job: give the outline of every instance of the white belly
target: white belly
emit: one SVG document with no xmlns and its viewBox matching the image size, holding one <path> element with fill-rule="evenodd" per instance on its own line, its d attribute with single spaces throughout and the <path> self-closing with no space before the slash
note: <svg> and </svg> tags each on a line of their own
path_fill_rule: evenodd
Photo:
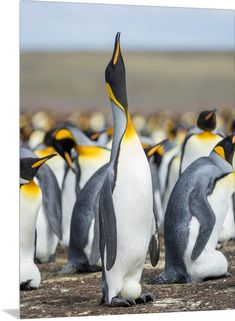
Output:
<svg viewBox="0 0 235 321">
<path fill-rule="evenodd" d="M 142 264 L 144 263 L 154 226 L 153 205 L 153 197 L 151 175 L 148 162 L 141 147 L 136 144 L 126 144 L 122 148 L 120 152 L 117 170 L 117 176 L 115 188 L 113 192 L 113 200 L 117 223 L 117 257 L 116 261 L 121 260 L 127 270 L 134 268 L 133 264 Z"/>
<path fill-rule="evenodd" d="M 55 156 L 57 157 L 51 158 L 51 159 L 47 161 L 47 164 L 53 172 L 57 180 L 58 184 L 60 188 L 61 189 L 62 189 L 62 185 L 64 176 L 64 170 L 65 162 L 61 156 L 59 155 Z"/>
<path fill-rule="evenodd" d="M 34 263 L 35 239 L 35 234 L 36 222 L 39 208 L 41 204 L 42 198 L 41 191 L 36 195 L 28 195 L 20 190 L 20 283 L 30 280 L 30 286 L 35 288 L 39 287 L 41 279 L 39 271 L 37 267 Z"/>
<path fill-rule="evenodd" d="M 222 140 L 223 139 L 219 135 L 215 135 L 213 139 L 205 140 L 204 140 L 197 138 L 197 135 L 195 135 L 190 138 L 186 144 L 183 156 L 182 158 L 181 173 L 193 162 L 197 159 L 201 157 L 208 156 L 214 147 L 218 142 Z"/>
<path fill-rule="evenodd" d="M 224 242 L 229 240 L 235 238 L 235 228 L 234 215 L 233 204 L 232 197 L 230 200 L 229 207 L 226 214 L 225 219 L 222 226 L 219 239 L 220 242 Z"/>
<path fill-rule="evenodd" d="M 212 232 L 212 234 L 210 238 L 211 245 L 215 248 L 219 239 L 219 237 L 223 223 L 231 201 L 231 196 L 235 189 L 235 177 L 234 173 L 230 173 L 232 174 L 228 175 L 221 179 L 217 182 L 212 194 L 208 196 L 208 201 L 212 208 L 216 217 L 216 223 Z"/>
<path fill-rule="evenodd" d="M 39 261 L 43 263 L 48 262 L 50 256 L 54 255 L 58 243 L 58 239 L 57 237 L 51 228 L 47 217 L 43 208 L 43 206 L 41 206 L 39 210 L 36 227 L 37 233 L 36 255 L 36 257 Z"/>
<path fill-rule="evenodd" d="M 76 176 L 71 169 L 69 169 L 66 178 L 65 177 L 64 187 L 62 191 L 62 239 L 59 243 L 64 247 L 68 247 L 69 245 L 70 233 L 70 226 L 73 208 L 76 200 L 75 186 L 76 184 Z"/>
</svg>

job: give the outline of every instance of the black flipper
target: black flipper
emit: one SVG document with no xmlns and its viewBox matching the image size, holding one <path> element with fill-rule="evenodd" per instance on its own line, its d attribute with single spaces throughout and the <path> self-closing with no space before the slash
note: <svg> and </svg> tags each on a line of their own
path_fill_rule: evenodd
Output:
<svg viewBox="0 0 235 321">
<path fill-rule="evenodd" d="M 61 191 L 58 184 L 57 180 L 54 174 L 47 164 L 45 164 L 40 167 L 36 176 L 38 179 L 41 191 L 43 196 L 42 201 L 43 207 L 47 216 L 50 226 L 53 231 L 60 240 L 62 239 L 62 216 L 61 195 Z"/>
<path fill-rule="evenodd" d="M 157 220 L 157 214 L 155 205 L 155 201 L 153 204 L 153 210 L 155 221 L 155 231 L 151 238 L 151 240 L 149 246 L 150 260 L 153 267 L 155 267 L 157 264 L 159 259 L 160 253 L 159 234 Z"/>
<path fill-rule="evenodd" d="M 117 252 L 117 240 L 116 219 L 115 212 L 113 204 L 112 195 L 112 186 L 113 182 L 112 178 L 113 176 L 111 170 L 109 170 L 106 177 L 101 191 L 100 202 L 99 213 L 100 211 L 100 219 L 101 227 L 103 234 L 106 250 L 106 259 L 107 257 L 106 266 L 106 270 L 109 271 L 112 267 L 115 261 Z"/>
<path fill-rule="evenodd" d="M 200 226 L 198 236 L 192 252 L 191 258 L 193 261 L 197 259 L 201 254 L 205 247 L 209 239 L 213 229 L 216 220 L 215 215 L 207 199 L 205 194 L 200 190 L 200 186 L 192 191 L 189 197 L 189 206 L 191 214 L 197 218 L 199 222 Z"/>
</svg>

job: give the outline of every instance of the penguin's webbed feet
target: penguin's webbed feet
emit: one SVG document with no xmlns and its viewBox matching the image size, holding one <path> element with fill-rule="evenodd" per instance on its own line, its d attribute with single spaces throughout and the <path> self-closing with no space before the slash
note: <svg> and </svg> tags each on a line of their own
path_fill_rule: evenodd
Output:
<svg viewBox="0 0 235 321">
<path fill-rule="evenodd" d="M 136 305 L 136 304 L 135 300 L 134 300 L 130 298 L 125 298 L 113 297 L 109 306 L 112 307 L 129 307 L 135 305 Z"/>
<path fill-rule="evenodd" d="M 154 302 L 154 298 L 153 294 L 149 293 L 144 293 L 139 296 L 141 297 L 139 297 L 135 300 L 136 304 L 141 304 L 149 302 Z"/>
<path fill-rule="evenodd" d="M 30 279 L 26 281 L 20 283 L 20 291 L 29 291 L 37 289 L 35 288 L 37 287 L 33 287 L 31 284 L 32 279 Z"/>
<path fill-rule="evenodd" d="M 168 283 L 166 279 L 161 275 L 161 274 L 157 276 L 152 279 L 147 283 L 153 285 L 156 284 L 163 284 Z"/>
</svg>

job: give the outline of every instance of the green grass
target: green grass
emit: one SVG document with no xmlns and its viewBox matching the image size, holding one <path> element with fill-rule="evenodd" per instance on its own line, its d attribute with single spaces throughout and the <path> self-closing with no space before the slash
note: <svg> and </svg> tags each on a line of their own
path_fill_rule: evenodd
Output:
<svg viewBox="0 0 235 321">
<path fill-rule="evenodd" d="M 215 107 L 219 108 L 223 106 L 234 107 L 235 103 L 235 65 L 233 53 L 150 53 L 125 53 L 123 55 L 125 59 L 129 109 L 133 112 L 141 112 L 148 114 L 158 110 L 166 109 L 183 111 L 192 109 L 196 110 Z M 98 109 L 104 112 L 108 112 L 109 106 L 105 87 L 104 74 L 105 68 L 111 56 L 110 53 L 21 53 L 20 87 L 21 95 L 21 110 L 35 110 L 41 108 L 48 108 L 62 112 L 77 110 L 87 110 Z"/>
</svg>

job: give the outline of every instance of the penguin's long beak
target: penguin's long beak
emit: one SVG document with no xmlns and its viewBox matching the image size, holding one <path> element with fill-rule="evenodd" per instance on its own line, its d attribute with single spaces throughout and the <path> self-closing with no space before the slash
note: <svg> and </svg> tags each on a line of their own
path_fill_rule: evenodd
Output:
<svg viewBox="0 0 235 321">
<path fill-rule="evenodd" d="M 47 161 L 53 157 L 57 156 L 57 154 L 51 154 L 49 155 L 48 155 L 44 157 L 41 158 L 34 163 L 31 167 L 33 168 L 37 168 L 39 167 Z"/>
<path fill-rule="evenodd" d="M 209 120 L 215 113 L 217 110 L 218 109 L 213 109 L 212 111 L 208 113 L 205 117 L 205 120 Z"/>
<path fill-rule="evenodd" d="M 106 68 L 105 73 L 105 78 L 108 95 L 111 101 L 124 112 L 127 112 L 128 106 L 127 99 L 126 86 L 125 71 L 125 67 L 123 59 L 121 52 L 120 39 L 120 31 L 116 35 L 113 53 L 112 57 L 109 63 Z"/>
<path fill-rule="evenodd" d="M 146 149 L 146 155 L 149 159 L 154 153 L 158 153 L 161 157 L 162 155 L 163 157 L 164 151 L 165 153 L 164 146 L 168 140 L 169 139 L 165 139 L 156 145 L 150 148 Z"/>
<path fill-rule="evenodd" d="M 75 172 L 75 166 L 73 162 L 71 154 L 72 148 L 74 148 L 77 144 L 74 137 L 71 132 L 68 129 L 64 128 L 60 128 L 62 129 L 57 129 L 53 134 L 53 139 L 52 144 L 55 149 L 66 162 L 71 169 Z"/>
</svg>

